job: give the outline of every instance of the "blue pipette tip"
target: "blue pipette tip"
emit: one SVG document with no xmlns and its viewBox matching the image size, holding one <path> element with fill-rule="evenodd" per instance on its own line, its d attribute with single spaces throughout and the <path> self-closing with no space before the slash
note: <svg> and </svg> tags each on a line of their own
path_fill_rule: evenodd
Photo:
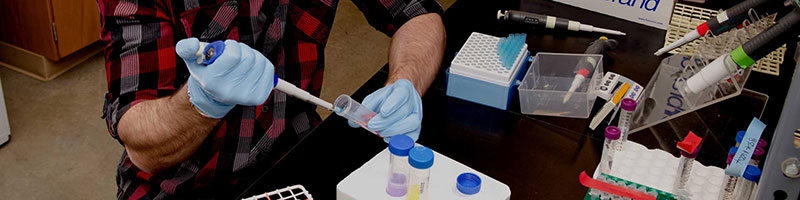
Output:
<svg viewBox="0 0 800 200">
<path fill-rule="evenodd" d="M 507 37 L 501 38 L 497 45 L 497 50 L 498 56 L 503 66 L 504 67 L 509 70 L 512 69 L 514 63 L 519 53 L 522 51 L 525 44 L 525 41 L 527 34 L 523 33 L 518 34 L 511 34 Z"/>
<path fill-rule="evenodd" d="M 343 111 L 342 108 L 338 107 L 334 107 L 333 110 L 333 112 L 338 113 L 339 113 Z"/>
</svg>

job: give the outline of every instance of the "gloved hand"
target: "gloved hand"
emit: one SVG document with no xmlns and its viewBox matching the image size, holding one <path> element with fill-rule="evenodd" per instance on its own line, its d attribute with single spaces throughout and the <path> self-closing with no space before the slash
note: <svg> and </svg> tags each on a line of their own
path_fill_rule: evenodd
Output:
<svg viewBox="0 0 800 200">
<path fill-rule="evenodd" d="M 195 38 L 187 38 L 179 41 L 175 46 L 177 54 L 184 59 L 191 76 L 187 82 L 187 87 L 189 91 L 190 100 L 194 106 L 207 115 L 214 118 L 223 118 L 236 104 L 250 106 L 261 105 L 266 101 L 274 86 L 274 66 L 268 59 L 259 52 L 242 43 L 226 39 L 223 53 L 210 65 L 197 64 L 197 52 L 199 48 L 199 40 Z"/>
<path fill-rule="evenodd" d="M 395 135 L 404 134 L 410 137 L 415 141 L 418 139 L 420 133 L 422 116 L 422 103 L 419 95 L 411 82 L 406 79 L 401 79 L 392 84 L 382 88 L 365 97 L 362 104 L 369 109 L 378 113 L 369 121 L 367 125 L 369 129 L 377 132 L 384 138 L 384 141 L 388 143 L 390 137 Z M 355 128 L 360 126 L 349 120 L 349 125 Z"/>
</svg>

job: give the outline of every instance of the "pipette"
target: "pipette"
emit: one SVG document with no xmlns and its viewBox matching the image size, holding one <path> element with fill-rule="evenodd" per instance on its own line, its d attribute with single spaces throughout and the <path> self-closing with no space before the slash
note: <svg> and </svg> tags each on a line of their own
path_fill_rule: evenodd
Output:
<svg viewBox="0 0 800 200">
<path fill-rule="evenodd" d="M 626 35 L 624 32 L 596 27 L 592 26 L 593 25 L 581 24 L 580 22 L 567 19 L 544 15 L 513 10 L 507 10 L 504 12 L 498 9 L 497 18 L 499 20 L 504 20 L 522 23 L 531 25 L 544 27 L 550 29 L 564 29 L 572 31 L 595 32 L 616 35 Z"/>
<path fill-rule="evenodd" d="M 592 70 L 597 64 L 598 60 L 593 57 L 586 56 L 586 59 L 581 59 L 576 66 L 576 74 L 567 93 L 561 103 L 566 103 L 570 98 L 575 90 L 580 87 L 584 80 L 589 78 L 589 75 Z M 596 40 L 591 43 L 587 48 L 583 54 L 602 54 L 609 50 L 615 49 L 619 43 L 617 41 L 603 36 Z"/>
<path fill-rule="evenodd" d="M 594 117 L 590 123 L 590 130 L 594 130 L 599 124 L 618 104 L 630 88 L 630 83 L 625 82 L 617 90 L 613 97 L 606 102 L 602 108 Z"/>
<path fill-rule="evenodd" d="M 688 79 L 684 89 L 692 93 L 697 93 L 709 87 L 722 80 L 730 74 L 735 72 L 739 67 L 745 69 L 774 50 L 800 33 L 800 11 L 796 7 L 794 10 L 782 18 L 774 25 L 768 29 L 762 32 L 744 44 L 727 54 L 722 55 L 710 63 L 699 72 Z"/>
<path fill-rule="evenodd" d="M 750 9 L 755 8 L 769 1 L 770 0 L 749 0 L 738 4 L 726 10 L 721 12 L 715 17 L 710 18 L 709 20 L 697 26 L 696 29 L 691 31 L 678 40 L 660 49 L 653 54 L 659 56 L 664 53 L 704 36 L 709 32 L 713 33 L 714 35 L 718 35 L 732 29 L 740 24 L 747 19 L 747 13 Z"/>
<path fill-rule="evenodd" d="M 274 81 L 274 89 L 285 93 L 290 96 L 297 98 L 304 101 L 309 102 L 329 110 L 333 110 L 333 105 L 330 103 L 317 97 L 312 95 L 306 91 L 295 86 L 294 85 L 279 78 L 275 74 Z M 209 43 L 200 42 L 200 47 L 196 53 L 198 57 L 197 63 L 200 64 L 208 65 L 214 62 L 224 51 L 225 45 L 223 41 L 217 41 Z"/>
</svg>

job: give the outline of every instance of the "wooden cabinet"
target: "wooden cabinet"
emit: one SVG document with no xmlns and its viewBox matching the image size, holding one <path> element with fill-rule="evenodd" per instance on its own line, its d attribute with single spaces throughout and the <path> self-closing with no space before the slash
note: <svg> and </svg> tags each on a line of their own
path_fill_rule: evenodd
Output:
<svg viewBox="0 0 800 200">
<path fill-rule="evenodd" d="M 0 64 L 42 80 L 49 80 L 64 72 L 70 68 L 96 54 L 102 49 L 98 42 L 100 38 L 100 17 L 96 0 L 1 0 L 0 5 L 0 31 Z"/>
</svg>

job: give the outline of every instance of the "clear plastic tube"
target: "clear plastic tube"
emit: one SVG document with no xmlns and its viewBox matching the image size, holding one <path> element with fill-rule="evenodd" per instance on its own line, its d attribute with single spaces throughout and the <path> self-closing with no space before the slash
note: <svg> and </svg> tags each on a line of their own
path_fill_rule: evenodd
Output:
<svg viewBox="0 0 800 200">
<path fill-rule="evenodd" d="M 675 183 L 675 188 L 680 194 L 680 191 L 686 190 L 686 186 L 689 180 L 691 174 L 692 166 L 694 162 L 694 159 L 682 155 L 680 161 L 678 168 L 678 179 Z"/>
<path fill-rule="evenodd" d="M 735 191 L 738 179 L 738 177 L 729 175 L 726 174 L 725 179 L 724 177 L 722 185 L 722 189 L 719 193 L 718 200 L 733 200 L 735 196 Z M 735 154 L 729 154 L 728 156 L 727 163 L 730 164 L 730 163 L 733 158 Z"/>
<path fill-rule="evenodd" d="M 608 126 L 605 131 L 605 135 L 606 139 L 605 139 L 603 148 L 601 156 L 601 160 L 599 165 L 601 173 L 609 174 L 611 170 L 613 162 L 613 158 L 614 154 L 617 149 L 617 141 L 620 135 L 620 129 L 614 126 Z"/>
<path fill-rule="evenodd" d="M 336 114 L 354 122 L 363 128 L 377 135 L 378 133 L 369 129 L 367 125 L 369 121 L 377 114 L 364 106 L 357 101 L 353 100 L 350 96 L 346 95 L 340 95 L 335 101 L 333 110 Z"/>
<path fill-rule="evenodd" d="M 385 190 L 388 195 L 395 197 L 401 197 L 406 194 L 407 190 L 409 168 L 408 159 L 408 154 L 410 150 L 414 145 L 413 139 L 405 135 L 399 135 L 390 138 L 388 148 L 390 152 L 389 157 L 390 167 L 388 177 L 388 182 Z"/>
<path fill-rule="evenodd" d="M 736 186 L 735 198 L 733 199 L 740 200 L 749 200 L 754 187 L 754 182 L 741 177 L 736 177 L 738 178 Z"/>
<path fill-rule="evenodd" d="M 409 151 L 409 160 L 408 164 L 411 166 L 409 172 L 408 190 L 406 194 L 406 200 L 421 200 L 427 199 L 427 194 L 429 193 L 428 188 L 430 184 L 430 174 L 431 168 L 434 163 L 434 156 L 433 151 L 425 147 L 418 146 L 413 148 Z"/>
<path fill-rule="evenodd" d="M 621 101 L 621 109 L 619 121 L 618 126 L 621 132 L 620 139 L 620 144 L 617 148 L 621 151 L 628 137 L 633 117 L 632 118 L 636 105 L 636 101 L 630 98 L 626 98 Z"/>
</svg>

